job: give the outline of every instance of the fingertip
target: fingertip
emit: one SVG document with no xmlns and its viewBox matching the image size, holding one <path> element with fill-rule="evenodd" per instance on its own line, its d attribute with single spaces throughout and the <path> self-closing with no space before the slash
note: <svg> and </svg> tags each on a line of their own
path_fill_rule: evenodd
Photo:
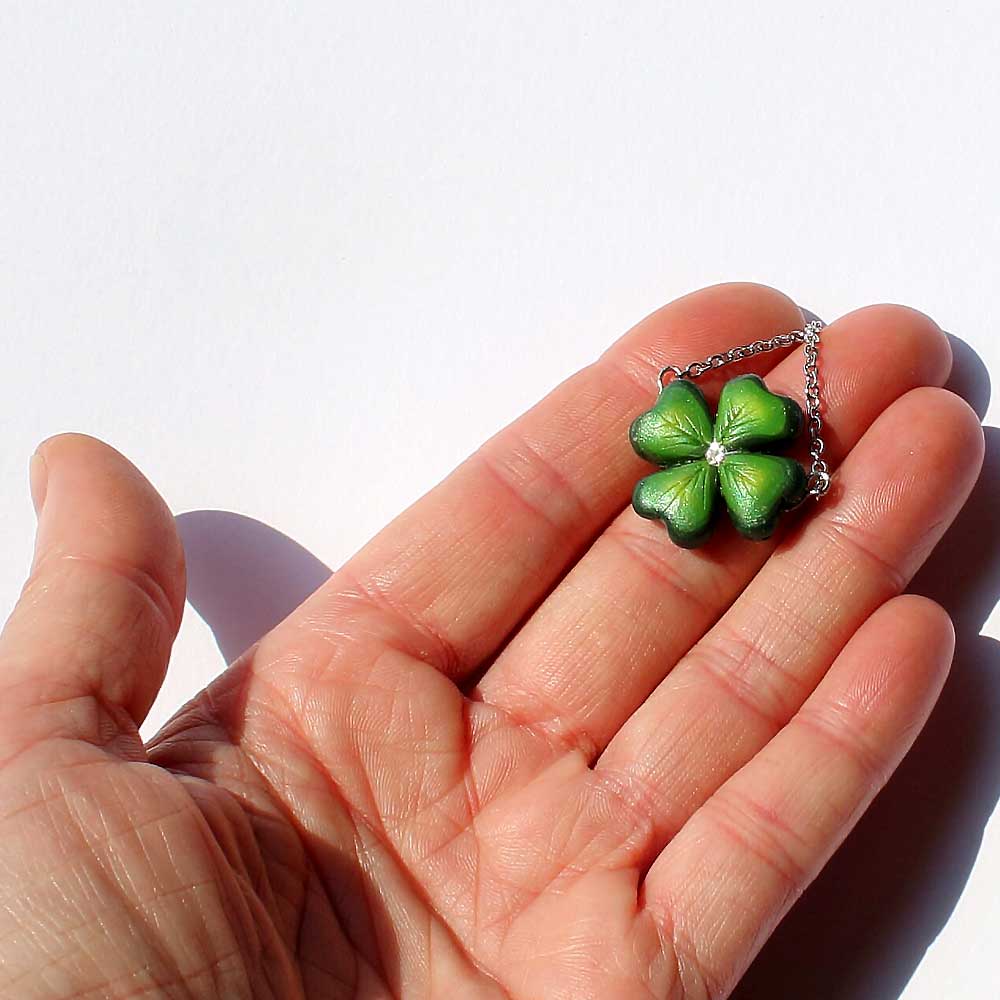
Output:
<svg viewBox="0 0 1000 1000">
<path fill-rule="evenodd" d="M 870 339 L 878 341 L 888 353 L 887 363 L 896 364 L 912 371 L 916 382 L 936 386 L 944 385 L 950 375 L 953 363 L 953 354 L 950 340 L 938 324 L 928 315 L 911 307 L 892 303 L 883 303 L 866 306 L 853 311 L 838 321 L 835 326 L 848 326 L 856 330 L 864 330 Z"/>
<path fill-rule="evenodd" d="M 955 648 L 956 636 L 953 620 L 948 612 L 942 605 L 930 598 L 916 594 L 903 594 L 891 600 L 877 614 L 894 615 L 893 629 L 907 644 L 909 649 L 936 654 L 938 660 L 950 663 Z"/>
<path fill-rule="evenodd" d="M 946 501 L 955 513 L 971 491 L 982 467 L 985 451 L 985 437 L 979 418 L 966 401 L 954 393 L 941 387 L 924 385 L 910 390 L 883 412 L 848 458 L 855 466 L 855 473 L 870 481 L 874 490 L 886 482 L 894 483 L 893 489 L 919 489 L 925 494 Z"/>
<path fill-rule="evenodd" d="M 760 282 L 741 280 L 714 283 L 690 295 L 706 294 L 720 297 L 734 303 L 743 300 L 748 307 L 763 304 L 802 316 L 801 308 L 789 295 L 773 286 Z"/>
<path fill-rule="evenodd" d="M 903 401 L 906 405 L 899 415 L 911 423 L 916 438 L 920 441 L 934 442 L 934 446 L 941 452 L 945 467 L 963 471 L 970 490 L 978 475 L 985 457 L 985 438 L 981 420 L 965 399 L 950 390 L 935 386 L 926 386 L 910 391 Z"/>
<path fill-rule="evenodd" d="M 849 658 L 867 666 L 859 672 L 851 700 L 870 709 L 881 699 L 896 705 L 903 717 L 921 725 L 937 698 L 950 670 L 955 648 L 955 630 L 951 617 L 939 603 L 920 595 L 906 594 L 893 598 L 878 609 L 862 627 L 849 647 Z"/>
<path fill-rule="evenodd" d="M 117 465 L 146 480 L 144 476 L 128 458 L 113 446 L 99 438 L 81 432 L 61 432 L 50 436 L 41 441 L 36 448 L 34 454 L 41 457 L 49 469 L 67 462 L 82 463 L 102 463 L 102 468 L 112 468 Z"/>
<path fill-rule="evenodd" d="M 939 395 L 946 399 L 946 405 L 952 409 L 956 425 L 960 428 L 967 448 L 970 455 L 975 461 L 977 470 L 981 467 L 985 457 L 985 434 L 981 420 L 979 416 L 968 401 L 953 391 L 943 388 L 938 390 Z"/>
<path fill-rule="evenodd" d="M 61 433 L 43 440 L 32 456 L 29 469 L 31 496 L 39 517 L 35 563 L 55 549 L 129 565 L 159 581 L 168 599 L 173 620 L 179 621 L 183 610 L 185 589 L 183 549 L 172 514 L 159 493 L 137 467 L 115 448 L 95 437 L 78 433 Z"/>
<path fill-rule="evenodd" d="M 802 309 L 790 296 L 776 288 L 762 283 L 743 281 L 731 281 L 708 286 L 677 299 L 671 306 L 682 306 L 711 313 L 718 312 L 737 316 L 741 314 L 755 319 L 757 325 L 766 325 L 770 322 L 774 327 L 773 333 L 786 332 L 801 325 L 804 320 Z"/>
</svg>

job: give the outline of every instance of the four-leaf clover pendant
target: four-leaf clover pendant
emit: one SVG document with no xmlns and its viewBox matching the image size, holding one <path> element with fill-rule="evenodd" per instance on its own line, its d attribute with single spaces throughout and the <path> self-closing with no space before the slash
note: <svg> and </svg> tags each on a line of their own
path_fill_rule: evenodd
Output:
<svg viewBox="0 0 1000 1000">
<path fill-rule="evenodd" d="M 700 389 L 687 378 L 675 378 L 662 388 L 653 407 L 635 419 L 630 428 L 630 442 L 639 456 L 663 468 L 637 482 L 631 503 L 640 517 L 663 520 L 673 543 L 690 549 L 704 543 L 713 531 L 721 495 L 737 530 L 749 539 L 762 540 L 772 535 L 781 513 L 801 503 L 808 493 L 807 473 L 797 460 L 778 454 L 794 440 L 803 425 L 803 411 L 793 399 L 770 392 L 760 377 L 749 373 L 728 381 L 722 389 L 715 421 Z"/>
</svg>

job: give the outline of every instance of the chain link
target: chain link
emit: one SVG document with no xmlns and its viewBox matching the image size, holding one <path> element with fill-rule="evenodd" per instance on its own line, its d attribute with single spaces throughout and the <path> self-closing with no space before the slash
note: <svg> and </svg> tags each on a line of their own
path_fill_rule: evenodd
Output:
<svg viewBox="0 0 1000 1000">
<path fill-rule="evenodd" d="M 828 466 L 824 458 L 825 444 L 822 435 L 823 426 L 818 364 L 819 358 L 820 332 L 824 327 L 821 321 L 815 320 L 805 324 L 803 329 L 780 334 L 773 337 L 738 346 L 684 366 L 667 365 L 659 372 L 658 383 L 663 388 L 665 378 L 670 375 L 676 378 L 695 379 L 723 366 L 745 360 L 756 355 L 802 344 L 804 353 L 803 369 L 805 380 L 806 423 L 810 440 L 811 467 L 807 494 L 819 500 L 830 490 L 831 478 Z"/>
<path fill-rule="evenodd" d="M 823 327 L 823 323 L 817 320 L 806 324 L 802 333 L 804 356 L 803 370 L 805 377 L 805 393 L 807 425 L 810 439 L 810 452 L 812 464 L 809 480 L 809 494 L 819 500 L 830 490 L 831 478 L 828 466 L 824 458 L 825 443 L 822 434 L 823 426 L 818 368 L 820 333 Z"/>
</svg>

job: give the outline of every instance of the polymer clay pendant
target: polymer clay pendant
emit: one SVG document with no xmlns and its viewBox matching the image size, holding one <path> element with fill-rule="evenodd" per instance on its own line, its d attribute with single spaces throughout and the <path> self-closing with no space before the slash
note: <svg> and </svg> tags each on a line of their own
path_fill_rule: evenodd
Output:
<svg viewBox="0 0 1000 1000">
<path fill-rule="evenodd" d="M 653 407 L 636 418 L 630 428 L 630 441 L 637 454 L 661 469 L 637 482 L 632 501 L 635 512 L 644 518 L 662 520 L 673 543 L 689 549 L 703 544 L 711 535 L 721 506 L 725 506 L 736 529 L 749 539 L 762 540 L 771 536 L 782 513 L 800 504 L 807 496 L 822 497 L 830 487 L 830 476 L 823 455 L 818 374 L 819 332 L 823 325 L 816 320 L 802 329 L 739 347 L 681 368 L 669 366 L 658 375 L 659 394 Z M 714 420 L 705 397 L 693 379 L 722 366 L 761 353 L 801 343 L 805 346 L 806 416 L 796 400 L 770 392 L 759 375 L 740 375 L 724 384 Z M 809 430 L 812 468 L 809 474 L 798 461 L 783 454 L 794 442 L 805 424 Z"/>
</svg>

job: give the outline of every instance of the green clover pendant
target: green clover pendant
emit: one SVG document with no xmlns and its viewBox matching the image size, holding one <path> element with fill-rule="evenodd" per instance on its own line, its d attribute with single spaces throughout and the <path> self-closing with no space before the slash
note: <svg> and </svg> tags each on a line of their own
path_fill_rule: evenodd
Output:
<svg viewBox="0 0 1000 1000">
<path fill-rule="evenodd" d="M 791 458 L 776 453 L 788 448 L 803 426 L 803 411 L 793 399 L 770 392 L 760 377 L 750 374 L 733 378 L 723 386 L 715 421 L 700 389 L 688 378 L 675 378 L 662 388 L 654 406 L 633 421 L 629 437 L 637 455 L 663 468 L 637 482 L 631 502 L 637 514 L 645 518 L 664 521 L 671 541 L 687 549 L 702 545 L 711 535 L 718 511 L 720 494 L 739 533 L 756 541 L 771 537 L 781 513 L 803 502 L 810 488 L 804 467 Z"/>
</svg>

